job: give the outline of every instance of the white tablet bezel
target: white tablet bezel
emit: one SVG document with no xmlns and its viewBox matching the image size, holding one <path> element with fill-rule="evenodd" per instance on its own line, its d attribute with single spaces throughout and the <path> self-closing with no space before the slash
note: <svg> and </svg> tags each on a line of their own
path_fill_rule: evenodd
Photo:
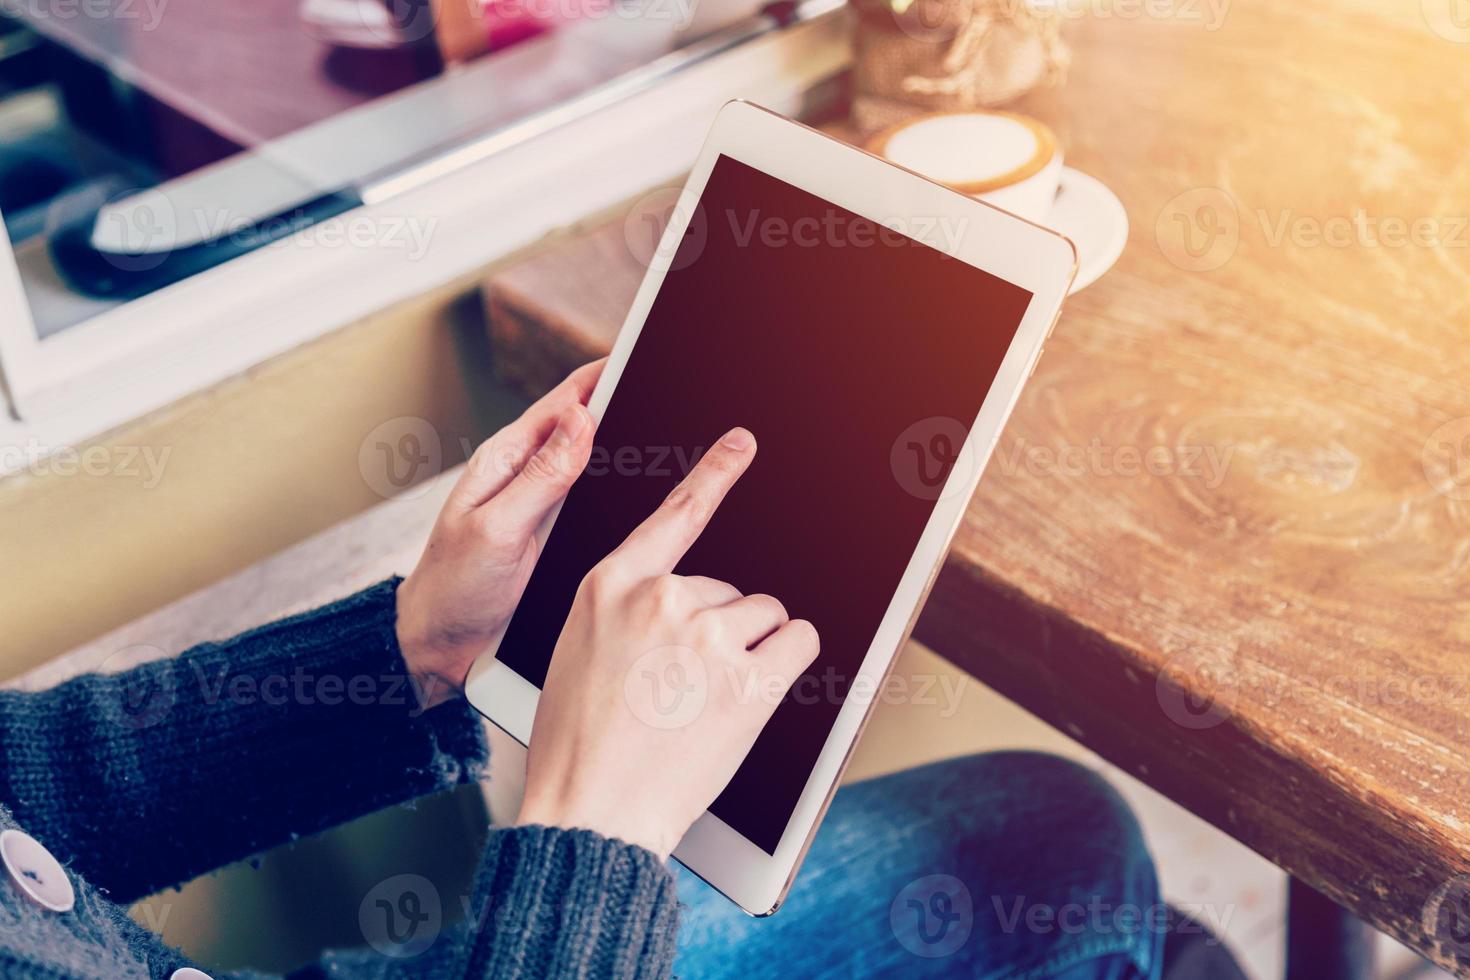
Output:
<svg viewBox="0 0 1470 980">
<path fill-rule="evenodd" d="M 853 687 L 877 693 L 910 631 L 1002 429 L 1054 323 L 1076 269 L 1076 250 L 1068 239 L 748 102 L 730 102 L 720 111 L 686 183 L 682 202 L 697 201 L 719 156 L 729 156 L 854 213 L 898 230 L 1032 293 L 1032 299 L 855 678 Z M 769 915 L 779 907 L 834 791 L 873 701 L 847 697 L 773 855 L 767 853 L 709 811 L 700 817 L 673 853 L 680 862 L 753 915 Z M 471 704 L 524 745 L 529 740 L 540 689 L 493 659 L 493 647 L 473 668 L 466 688 Z M 588 407 L 600 420 L 661 286 L 668 264 L 656 258 L 641 285 Z M 656 256 L 673 256 L 694 208 L 677 205 Z M 543 543 L 557 516 L 554 512 L 537 534 Z"/>
</svg>

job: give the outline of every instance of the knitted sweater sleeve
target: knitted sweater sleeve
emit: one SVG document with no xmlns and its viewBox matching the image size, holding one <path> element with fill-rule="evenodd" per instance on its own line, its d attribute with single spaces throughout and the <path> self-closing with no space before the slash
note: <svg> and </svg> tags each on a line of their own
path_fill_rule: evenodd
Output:
<svg viewBox="0 0 1470 980">
<path fill-rule="evenodd" d="M 631 980 L 667 980 L 675 962 L 679 916 L 675 880 L 665 863 L 644 849 L 588 831 L 531 826 L 492 830 L 471 895 L 442 895 L 426 881 L 406 885 L 402 892 L 390 892 L 360 921 L 373 948 L 335 950 L 289 976 L 289 980 Z M 453 917 L 459 921 L 438 928 Z"/>
<path fill-rule="evenodd" d="M 671 975 L 678 931 L 678 908 L 674 878 L 665 864 L 647 850 L 588 831 L 531 826 L 497 830 L 491 834 L 468 912 L 468 935 L 462 967 L 453 973 L 464 980 L 539 980 L 544 977 L 589 980 L 661 980 Z"/>
<path fill-rule="evenodd" d="M 419 707 L 395 638 L 396 578 L 319 609 L 117 675 L 86 675 L 41 693 L 0 692 L 0 800 L 47 848 L 118 902 L 128 902 L 304 834 L 314 833 L 368 812 L 477 778 L 485 756 L 482 731 L 472 708 L 458 700 L 424 713 Z"/>
</svg>

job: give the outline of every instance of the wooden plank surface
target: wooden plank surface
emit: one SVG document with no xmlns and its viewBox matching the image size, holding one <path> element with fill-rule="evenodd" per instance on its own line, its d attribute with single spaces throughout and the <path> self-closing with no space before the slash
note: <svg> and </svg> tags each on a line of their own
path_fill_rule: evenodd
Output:
<svg viewBox="0 0 1470 980">
<path fill-rule="evenodd" d="M 1470 967 L 1470 756 L 1470 248 L 1466 101 L 1470 60 L 1427 4 L 1239 1 L 1222 7 L 1155 5 L 1156 15 L 1093 17 L 1068 25 L 1076 56 L 1068 86 L 1022 104 L 1059 131 L 1070 163 L 1105 180 L 1125 202 L 1133 228 L 1119 266 L 1071 301 L 996 453 L 915 636 L 1360 915 L 1456 971 Z M 640 277 L 637 217 L 589 232 L 492 277 L 488 285 L 497 363 L 503 375 L 533 394 L 611 344 Z"/>
</svg>

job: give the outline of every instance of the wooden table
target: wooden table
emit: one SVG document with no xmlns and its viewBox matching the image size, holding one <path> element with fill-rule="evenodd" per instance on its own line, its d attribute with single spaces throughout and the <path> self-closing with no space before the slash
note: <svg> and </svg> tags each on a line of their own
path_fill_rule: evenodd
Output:
<svg viewBox="0 0 1470 980">
<path fill-rule="evenodd" d="M 1131 5 L 1138 16 L 1089 17 L 1068 27 L 1076 54 L 1068 86 L 1022 104 L 1057 129 L 1072 164 L 1107 181 L 1125 202 L 1132 224 L 1129 246 L 1115 270 L 1071 301 L 990 465 L 915 635 L 959 665 L 1253 848 L 1332 900 L 1449 968 L 1470 972 L 1470 803 L 1470 195 L 1464 92 L 1470 88 L 1470 47 L 1442 35 L 1436 4 L 1238 0 L 1212 23 L 1206 5 Z M 532 394 L 611 344 L 642 273 L 617 220 L 490 278 L 489 299 L 499 370 Z M 1312 947 L 1296 921 L 1298 951 L 1315 955 L 1316 976 L 1336 976 L 1329 951 Z"/>
</svg>

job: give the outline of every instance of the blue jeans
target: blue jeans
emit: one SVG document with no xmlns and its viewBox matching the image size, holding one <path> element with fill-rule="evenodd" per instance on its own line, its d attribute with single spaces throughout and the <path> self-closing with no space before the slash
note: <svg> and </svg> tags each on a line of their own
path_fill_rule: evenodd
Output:
<svg viewBox="0 0 1470 980">
<path fill-rule="evenodd" d="M 1059 758 L 1032 752 L 1003 752 L 948 761 L 845 787 L 839 791 L 784 906 L 771 918 L 753 919 L 680 867 L 679 894 L 684 907 L 675 975 L 690 980 L 726 977 L 744 980 L 837 977 L 970 977 L 988 980 L 1158 980 L 1165 925 L 1155 871 L 1134 817 L 1117 792 L 1094 772 Z"/>
</svg>

